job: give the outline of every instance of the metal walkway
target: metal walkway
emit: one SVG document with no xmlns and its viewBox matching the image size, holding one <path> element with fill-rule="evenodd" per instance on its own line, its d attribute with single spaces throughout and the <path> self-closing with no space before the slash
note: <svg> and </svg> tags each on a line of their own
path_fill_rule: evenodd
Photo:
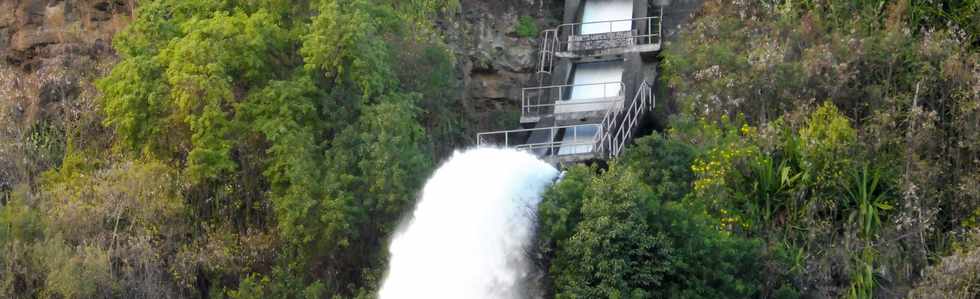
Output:
<svg viewBox="0 0 980 299">
<path fill-rule="evenodd" d="M 623 102 L 618 102 L 604 110 L 604 115 L 600 123 L 559 126 L 550 126 L 538 128 L 510 130 L 479 133 L 476 138 L 479 146 L 495 145 L 529 151 L 540 157 L 553 163 L 572 163 L 597 159 L 607 159 L 618 156 L 635 134 L 639 123 L 645 113 L 655 108 L 655 97 L 650 86 L 644 81 L 629 106 L 623 109 Z M 556 103 L 556 109 L 566 104 Z M 545 138 L 534 138 L 536 134 Z"/>
<path fill-rule="evenodd" d="M 616 55 L 628 52 L 653 52 L 661 50 L 663 38 L 663 7 L 657 7 L 657 15 L 649 17 L 615 20 L 561 24 L 555 28 L 542 31 L 542 40 L 540 48 L 540 59 L 538 65 L 538 73 L 551 74 L 555 57 L 562 58 L 574 58 L 588 56 L 597 56 Z M 595 30 L 584 30 L 585 27 L 608 27 L 608 30 L 592 33 Z M 619 30 L 629 24 L 629 30 Z"/>
</svg>

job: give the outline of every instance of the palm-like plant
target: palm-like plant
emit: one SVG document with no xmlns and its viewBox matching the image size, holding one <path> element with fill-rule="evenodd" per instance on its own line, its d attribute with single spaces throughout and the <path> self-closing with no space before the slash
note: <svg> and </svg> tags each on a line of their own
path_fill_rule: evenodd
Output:
<svg viewBox="0 0 980 299">
<path fill-rule="evenodd" d="M 856 208 L 850 213 L 849 222 L 858 226 L 859 236 L 865 243 L 860 257 L 855 259 L 858 266 L 852 273 L 852 280 L 849 298 L 872 298 L 876 281 L 874 274 L 874 261 L 876 257 L 876 252 L 872 246 L 872 242 L 881 224 L 881 213 L 893 208 L 887 201 L 885 192 L 879 187 L 880 175 L 878 169 L 871 169 L 865 164 L 857 171 L 852 172 L 850 183 L 844 186 L 850 202 Z"/>
<path fill-rule="evenodd" d="M 753 170 L 756 176 L 756 181 L 753 185 L 753 192 L 759 205 L 760 212 L 763 224 L 771 227 L 773 219 L 778 211 L 785 209 L 787 204 L 785 195 L 801 177 L 801 173 L 792 173 L 791 167 L 787 165 L 786 160 L 782 161 L 777 165 L 773 158 L 765 156 L 756 161 L 753 165 Z"/>
<path fill-rule="evenodd" d="M 881 211 L 891 210 L 893 207 L 887 202 L 885 194 L 880 188 L 879 184 L 880 176 L 878 170 L 869 170 L 868 165 L 863 165 L 861 170 L 852 172 L 850 184 L 846 185 L 845 189 L 851 204 L 857 207 L 849 216 L 849 221 L 857 225 L 859 229 L 861 238 L 867 241 L 872 239 L 881 223 L 880 217 Z"/>
</svg>

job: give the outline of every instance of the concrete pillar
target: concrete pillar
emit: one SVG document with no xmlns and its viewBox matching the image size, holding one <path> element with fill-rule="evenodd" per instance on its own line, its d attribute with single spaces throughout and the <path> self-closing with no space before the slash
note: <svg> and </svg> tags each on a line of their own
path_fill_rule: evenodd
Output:
<svg viewBox="0 0 980 299">
<path fill-rule="evenodd" d="M 577 23 L 580 18 L 583 1 L 581 0 L 565 0 L 565 9 L 563 19 L 563 24 L 573 23 Z"/>
<path fill-rule="evenodd" d="M 650 8 L 650 4 L 649 0 L 635 0 L 633 9 L 634 13 L 633 18 L 645 18 L 651 16 L 650 14 L 653 12 Z M 649 21 L 645 20 L 640 20 L 633 22 L 635 29 L 639 35 L 644 35 L 648 34 L 648 25 Z M 645 39 L 635 41 L 638 43 L 645 42 Z"/>
<path fill-rule="evenodd" d="M 551 85 L 562 85 L 569 84 L 569 77 L 571 76 L 571 72 L 573 63 L 570 59 L 561 59 L 557 60 L 553 69 L 551 77 Z"/>
<path fill-rule="evenodd" d="M 638 88 L 643 80 L 644 67 L 642 59 L 639 53 L 635 52 L 631 52 L 623 54 L 624 64 L 623 76 L 622 80 L 625 86 L 624 96 L 625 94 L 625 107 L 628 107 L 635 96 Z"/>
</svg>

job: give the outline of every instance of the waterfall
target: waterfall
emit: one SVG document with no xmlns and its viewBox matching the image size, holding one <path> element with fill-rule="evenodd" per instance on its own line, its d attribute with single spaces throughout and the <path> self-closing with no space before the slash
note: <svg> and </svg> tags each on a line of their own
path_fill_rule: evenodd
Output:
<svg viewBox="0 0 980 299">
<path fill-rule="evenodd" d="M 531 244 L 536 220 L 534 216 L 542 192 L 551 184 L 559 173 L 555 168 L 527 153 L 507 149 L 480 148 L 456 153 L 433 174 L 424 187 L 422 196 L 409 220 L 400 227 L 390 245 L 389 268 L 379 294 L 381 299 L 411 298 L 528 298 L 533 271 L 526 254 Z"/>
</svg>

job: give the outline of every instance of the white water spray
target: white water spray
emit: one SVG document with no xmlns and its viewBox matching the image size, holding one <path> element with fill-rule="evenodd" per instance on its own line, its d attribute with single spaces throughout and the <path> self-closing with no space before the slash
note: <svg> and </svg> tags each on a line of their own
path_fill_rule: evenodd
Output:
<svg viewBox="0 0 980 299">
<path fill-rule="evenodd" d="M 527 153 L 503 149 L 480 148 L 457 153 L 438 169 L 425 185 L 422 196 L 410 220 L 402 227 L 391 243 L 389 270 L 379 294 L 381 299 L 410 298 L 520 298 L 528 296 L 528 284 L 532 271 L 526 254 L 534 233 L 534 214 L 542 192 L 558 176 L 558 171 L 550 165 Z"/>
</svg>

